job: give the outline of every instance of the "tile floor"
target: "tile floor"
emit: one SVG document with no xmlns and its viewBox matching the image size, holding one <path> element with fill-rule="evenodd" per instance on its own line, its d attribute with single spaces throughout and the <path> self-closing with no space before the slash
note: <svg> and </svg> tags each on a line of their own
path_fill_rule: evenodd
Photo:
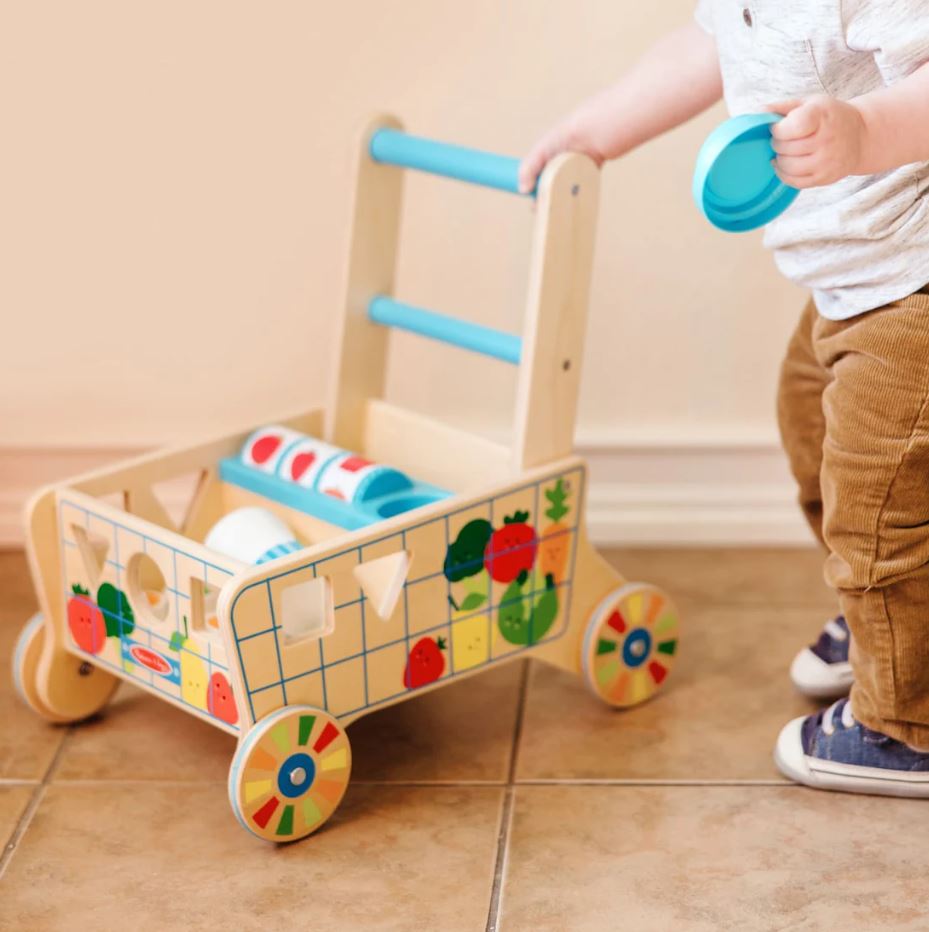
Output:
<svg viewBox="0 0 929 932">
<path fill-rule="evenodd" d="M 0 930 L 45 930 L 352 930 L 557 932 L 631 930 L 929 930 L 929 886 L 924 882 L 929 844 L 911 829 L 919 803 L 821 794 L 784 784 L 770 762 L 771 743 L 784 720 L 809 708 L 792 693 L 784 673 L 790 658 L 832 608 L 813 550 L 641 550 L 609 554 L 626 577 L 657 582 L 675 593 L 685 621 L 680 661 L 665 690 L 650 703 L 622 714 L 599 706 L 576 679 L 537 665 L 515 664 L 367 717 L 350 728 L 355 761 L 353 781 L 342 806 L 324 830 L 305 842 L 274 849 L 246 836 L 229 813 L 224 784 L 234 740 L 127 686 L 101 717 L 77 727 L 59 728 L 39 723 L 13 696 L 8 674 L 0 675 L 0 836 L 6 844 L 0 864 Z M 0 655 L 5 668 L 18 627 L 34 607 L 22 555 L 0 553 Z"/>
</svg>

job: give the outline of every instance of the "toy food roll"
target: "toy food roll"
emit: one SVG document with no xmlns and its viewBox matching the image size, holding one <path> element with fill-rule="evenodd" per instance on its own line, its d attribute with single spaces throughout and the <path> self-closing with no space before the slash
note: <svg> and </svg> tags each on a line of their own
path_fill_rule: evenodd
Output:
<svg viewBox="0 0 929 932">
<path fill-rule="evenodd" d="M 227 514 L 212 527 L 205 539 L 206 546 L 226 555 L 250 564 L 261 564 L 301 549 L 301 545 L 286 524 L 272 512 L 258 507 L 246 507 L 237 509 Z"/>
<path fill-rule="evenodd" d="M 357 504 L 395 492 L 411 488 L 413 483 L 406 475 L 394 468 L 373 462 L 353 453 L 279 425 L 271 425 L 254 432 L 246 442 L 240 455 L 240 462 L 244 465 L 272 475 L 286 483 L 317 492 L 348 503 Z"/>
<path fill-rule="evenodd" d="M 299 432 L 278 425 L 271 425 L 254 432 L 245 443 L 240 454 L 240 459 L 243 464 L 270 475 L 276 475 L 282 459 L 288 448 L 303 437 Z"/>
</svg>

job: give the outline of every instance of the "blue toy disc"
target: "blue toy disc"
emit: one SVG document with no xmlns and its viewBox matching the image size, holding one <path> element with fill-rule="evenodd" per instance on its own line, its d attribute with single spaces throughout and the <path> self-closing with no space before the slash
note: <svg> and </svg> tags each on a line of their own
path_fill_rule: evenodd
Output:
<svg viewBox="0 0 929 932">
<path fill-rule="evenodd" d="M 716 128 L 707 138 L 698 154 L 693 184 L 693 192 L 698 208 L 713 225 L 725 231 L 740 232 L 754 229 L 768 223 L 787 209 L 799 192 L 781 181 L 770 164 L 775 155 L 771 143 L 771 125 L 782 118 L 775 114 L 746 114 L 729 119 Z"/>
</svg>

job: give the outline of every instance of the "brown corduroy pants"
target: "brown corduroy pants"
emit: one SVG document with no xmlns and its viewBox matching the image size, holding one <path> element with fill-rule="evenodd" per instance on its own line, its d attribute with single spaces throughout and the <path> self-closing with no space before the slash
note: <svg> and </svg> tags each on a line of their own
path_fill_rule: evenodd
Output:
<svg viewBox="0 0 929 932">
<path fill-rule="evenodd" d="M 800 490 L 800 503 L 814 532 L 827 549 L 824 578 L 835 589 L 852 634 L 851 660 L 856 680 L 851 695 L 853 714 L 865 725 L 923 750 L 929 750 L 929 295 L 925 291 L 842 322 L 821 318 L 810 301 L 788 346 L 777 397 L 781 436 Z"/>
</svg>

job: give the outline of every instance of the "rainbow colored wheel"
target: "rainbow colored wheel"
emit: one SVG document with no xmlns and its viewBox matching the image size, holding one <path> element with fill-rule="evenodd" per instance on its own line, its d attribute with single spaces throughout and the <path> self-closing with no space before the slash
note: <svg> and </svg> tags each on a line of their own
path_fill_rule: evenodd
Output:
<svg viewBox="0 0 929 932">
<path fill-rule="evenodd" d="M 324 711 L 308 706 L 290 706 L 277 711 L 258 722 L 245 736 L 236 751 L 230 770 L 228 785 L 230 803 L 241 825 L 254 835 L 267 841 L 286 842 L 305 837 L 321 827 L 337 808 L 348 785 L 351 768 L 351 752 L 348 737 L 338 722 Z"/>
<path fill-rule="evenodd" d="M 632 706 L 648 699 L 662 686 L 673 664 L 677 647 L 678 614 L 669 597 L 657 587 L 642 583 L 629 583 L 611 592 L 595 609 L 588 623 L 582 647 L 582 667 L 586 681 L 595 694 L 607 704 L 618 707 Z"/>
</svg>

